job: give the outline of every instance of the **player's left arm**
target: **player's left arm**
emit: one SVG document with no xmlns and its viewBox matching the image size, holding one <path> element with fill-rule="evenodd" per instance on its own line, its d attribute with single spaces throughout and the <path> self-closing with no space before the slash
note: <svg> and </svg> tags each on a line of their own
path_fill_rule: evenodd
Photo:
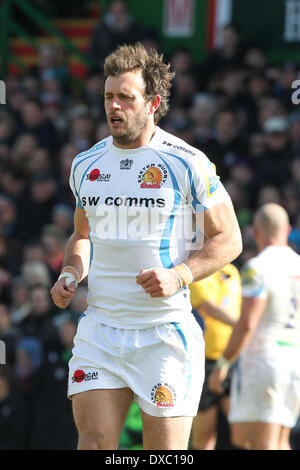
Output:
<svg viewBox="0 0 300 470">
<path fill-rule="evenodd" d="M 173 295 L 181 284 L 185 285 L 192 281 L 200 280 L 214 273 L 232 261 L 241 253 L 242 247 L 242 242 L 241 233 L 231 201 L 227 201 L 216 205 L 202 213 L 196 217 L 201 219 L 201 227 L 204 231 L 205 241 L 201 249 L 193 253 L 185 263 L 177 266 L 173 269 L 156 268 L 149 270 L 142 270 L 137 277 L 137 283 L 141 285 L 148 294 L 153 297 L 159 297 Z"/>
<path fill-rule="evenodd" d="M 223 393 L 222 383 L 225 379 L 229 368 L 249 342 L 257 326 L 266 305 L 267 297 L 243 297 L 241 311 L 241 316 L 234 327 L 226 348 L 223 353 L 222 357 L 217 362 L 210 376 L 209 383 L 210 388 L 217 393 Z"/>
<path fill-rule="evenodd" d="M 220 269 L 238 257 L 242 250 L 242 239 L 240 230 L 233 206 L 231 201 L 227 200 L 212 207 L 206 210 L 202 213 L 197 214 L 196 218 L 198 227 L 204 232 L 205 240 L 202 248 L 192 254 L 185 263 L 191 271 L 193 276 L 193 281 L 197 281 L 207 277 Z"/>
</svg>

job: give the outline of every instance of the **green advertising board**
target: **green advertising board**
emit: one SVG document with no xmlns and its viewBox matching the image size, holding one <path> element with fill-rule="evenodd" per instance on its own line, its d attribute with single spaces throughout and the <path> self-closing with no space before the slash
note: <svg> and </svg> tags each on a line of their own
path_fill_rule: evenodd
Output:
<svg viewBox="0 0 300 470">
<path fill-rule="evenodd" d="M 239 27 L 246 41 L 260 46 L 265 50 L 269 59 L 275 62 L 281 62 L 287 60 L 292 60 L 300 64 L 300 0 L 233 0 L 232 17 L 233 22 Z"/>
</svg>

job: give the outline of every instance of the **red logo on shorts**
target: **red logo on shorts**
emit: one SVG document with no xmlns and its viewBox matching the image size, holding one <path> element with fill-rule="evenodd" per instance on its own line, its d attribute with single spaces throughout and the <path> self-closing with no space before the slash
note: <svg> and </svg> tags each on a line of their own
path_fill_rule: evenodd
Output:
<svg viewBox="0 0 300 470">
<path fill-rule="evenodd" d="M 82 370 L 76 370 L 74 373 L 74 374 L 73 378 L 76 383 L 82 382 L 84 380 L 85 376 L 85 372 Z"/>
</svg>

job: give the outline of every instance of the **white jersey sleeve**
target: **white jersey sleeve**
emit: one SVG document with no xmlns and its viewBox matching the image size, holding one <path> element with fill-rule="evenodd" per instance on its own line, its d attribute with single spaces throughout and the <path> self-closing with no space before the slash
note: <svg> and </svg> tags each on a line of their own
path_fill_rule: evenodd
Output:
<svg viewBox="0 0 300 470">
<path fill-rule="evenodd" d="M 255 261 L 255 259 L 252 259 L 243 266 L 241 270 L 242 294 L 243 297 L 254 297 L 267 298 L 267 291 L 266 286 L 264 280 L 263 273 L 260 272 L 259 267 Z"/>
<path fill-rule="evenodd" d="M 218 204 L 225 202 L 230 202 L 231 200 L 223 185 L 220 180 L 219 176 L 217 175 L 215 166 L 202 152 L 198 151 L 195 158 L 190 160 L 191 175 L 190 190 L 188 203 L 192 205 L 194 212 L 200 212 L 208 209 Z"/>
</svg>

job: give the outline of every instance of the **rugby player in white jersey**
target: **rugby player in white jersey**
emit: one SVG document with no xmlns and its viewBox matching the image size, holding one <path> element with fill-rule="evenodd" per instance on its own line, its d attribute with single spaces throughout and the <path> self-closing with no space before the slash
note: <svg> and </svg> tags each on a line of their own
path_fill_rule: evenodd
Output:
<svg viewBox="0 0 300 470">
<path fill-rule="evenodd" d="M 241 235 L 230 198 L 216 175 L 214 167 L 203 153 L 157 127 L 158 120 L 167 113 L 169 92 L 173 74 L 156 51 L 147 52 L 142 45 L 132 46 L 122 46 L 106 58 L 104 70 L 104 94 L 106 117 L 112 135 L 74 159 L 70 176 L 70 185 L 77 201 L 74 219 L 74 232 L 67 243 L 62 272 L 51 291 L 55 304 L 63 309 L 68 305 L 79 281 L 88 275 L 88 308 L 78 325 L 69 372 L 68 396 L 72 398 L 74 418 L 79 432 L 78 449 L 117 449 L 120 435 L 128 410 L 133 400 L 137 400 L 142 412 L 144 449 L 186 449 L 193 417 L 197 412 L 204 375 L 204 347 L 202 333 L 191 312 L 188 285 L 191 281 L 204 278 L 232 261 L 241 253 Z M 193 213 L 205 235 L 205 242 L 201 248 L 192 251 L 177 229 L 182 225 L 183 208 L 190 208 L 190 220 Z"/>
<path fill-rule="evenodd" d="M 232 426 L 233 440 L 237 446 L 255 450 L 286 450 L 290 448 L 289 439 L 290 431 L 296 423 L 300 410 L 300 363 L 299 359 L 300 345 L 300 256 L 288 246 L 288 237 L 290 229 L 288 215 L 282 207 L 276 204 L 271 203 L 263 206 L 258 210 L 254 218 L 254 233 L 259 254 L 247 262 L 242 271 L 242 311 L 241 316 L 233 331 L 222 358 L 218 361 L 210 378 L 210 387 L 219 394 L 222 390 L 222 383 L 227 375 L 228 365 L 239 356 L 233 374 L 231 391 L 229 420 Z"/>
</svg>

